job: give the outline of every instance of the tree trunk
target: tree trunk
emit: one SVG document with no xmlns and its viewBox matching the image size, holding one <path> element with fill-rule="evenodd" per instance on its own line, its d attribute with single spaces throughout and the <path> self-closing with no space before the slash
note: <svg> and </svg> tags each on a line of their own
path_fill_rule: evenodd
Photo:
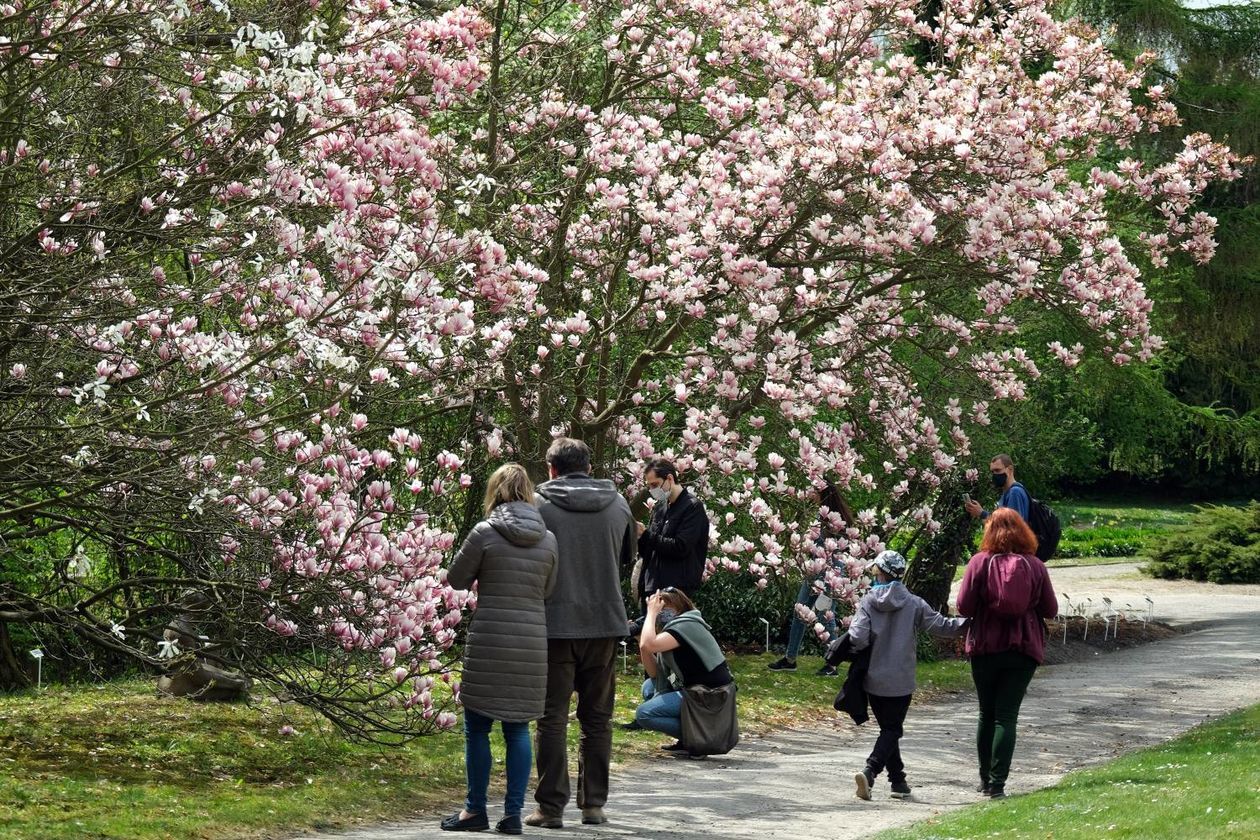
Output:
<svg viewBox="0 0 1260 840">
<path fill-rule="evenodd" d="M 966 482 L 959 478 L 944 485 L 934 507 L 942 528 L 915 552 L 905 575 L 905 585 L 939 611 L 946 612 L 954 574 L 959 563 L 967 561 L 975 523 L 963 506 L 963 495 L 971 489 Z"/>
<path fill-rule="evenodd" d="M 0 622 L 0 690 L 9 691 L 28 686 L 30 682 L 29 674 L 22 667 L 13 649 L 12 640 L 7 627 L 7 622 Z"/>
</svg>

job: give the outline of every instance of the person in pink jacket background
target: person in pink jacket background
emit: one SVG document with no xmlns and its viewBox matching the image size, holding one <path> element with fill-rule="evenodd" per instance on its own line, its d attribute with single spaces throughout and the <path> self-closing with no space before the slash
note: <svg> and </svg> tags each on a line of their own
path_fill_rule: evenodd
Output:
<svg viewBox="0 0 1260 840">
<path fill-rule="evenodd" d="M 971 618 L 964 649 L 970 661 L 980 709 L 977 736 L 980 780 L 979 792 L 993 798 L 1003 798 L 1016 741 L 1016 727 L 1021 704 L 1037 666 L 1043 663 L 1046 636 L 1044 620 L 1056 617 L 1059 609 L 1047 568 L 1036 556 L 1037 538 L 1016 510 L 1001 507 L 987 518 L 980 551 L 968 563 L 957 597 L 957 614 Z"/>
</svg>

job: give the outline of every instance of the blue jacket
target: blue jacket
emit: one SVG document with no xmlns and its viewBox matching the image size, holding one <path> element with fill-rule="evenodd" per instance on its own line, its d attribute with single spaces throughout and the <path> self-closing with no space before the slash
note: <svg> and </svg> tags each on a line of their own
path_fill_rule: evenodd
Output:
<svg viewBox="0 0 1260 840">
<path fill-rule="evenodd" d="M 1010 508 L 1019 513 L 1026 523 L 1029 521 L 1030 497 L 1025 488 L 1018 482 L 1014 482 L 1011 487 L 1004 491 L 1000 496 L 996 508 Z M 984 510 L 981 518 L 988 518 L 990 511 Z"/>
</svg>

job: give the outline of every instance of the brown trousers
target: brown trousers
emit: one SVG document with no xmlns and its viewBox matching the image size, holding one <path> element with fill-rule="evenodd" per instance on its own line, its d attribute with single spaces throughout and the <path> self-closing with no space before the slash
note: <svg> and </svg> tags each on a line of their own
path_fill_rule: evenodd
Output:
<svg viewBox="0 0 1260 840">
<path fill-rule="evenodd" d="M 576 803 L 579 808 L 602 807 L 607 801 L 612 740 L 612 715 L 615 698 L 616 655 L 620 638 L 548 639 L 548 674 L 544 716 L 537 723 L 535 750 L 538 779 L 534 796 L 540 811 L 549 816 L 560 816 L 570 799 L 567 744 L 567 730 L 571 697 L 577 692 L 577 714 L 580 730 Z"/>
</svg>

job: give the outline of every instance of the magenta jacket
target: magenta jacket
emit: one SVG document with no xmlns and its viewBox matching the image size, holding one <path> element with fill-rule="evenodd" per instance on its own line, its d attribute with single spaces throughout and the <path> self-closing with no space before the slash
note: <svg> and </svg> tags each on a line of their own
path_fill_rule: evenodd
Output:
<svg viewBox="0 0 1260 840">
<path fill-rule="evenodd" d="M 989 553 L 983 551 L 973 556 L 968 564 L 961 583 L 957 599 L 957 611 L 959 615 L 972 618 L 968 628 L 965 644 L 965 653 L 969 657 L 1015 650 L 1030 656 L 1039 664 L 1044 663 L 1045 631 L 1042 620 L 1053 618 L 1058 614 L 1058 602 L 1045 564 L 1034 555 L 1026 555 L 1033 575 L 1039 578 L 1040 595 L 1033 607 L 1022 616 L 1015 618 L 992 614 L 984 607 L 984 582 L 981 576 Z"/>
</svg>

